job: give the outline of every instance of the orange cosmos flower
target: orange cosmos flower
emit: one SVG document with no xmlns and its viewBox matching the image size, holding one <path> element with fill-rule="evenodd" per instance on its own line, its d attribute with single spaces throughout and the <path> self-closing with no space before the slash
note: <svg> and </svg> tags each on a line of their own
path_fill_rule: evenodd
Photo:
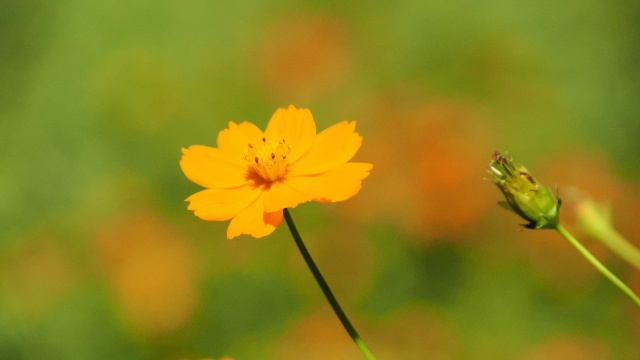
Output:
<svg viewBox="0 0 640 360">
<path fill-rule="evenodd" d="M 257 238 L 270 234 L 281 222 L 284 208 L 290 208 L 307 201 L 334 202 L 349 199 L 359 191 L 362 180 L 368 176 L 373 165 L 366 163 L 348 163 L 361 146 L 362 138 L 355 131 L 356 123 L 344 121 L 330 127 L 318 134 L 312 114 L 308 109 L 298 109 L 291 105 L 286 109 L 279 108 L 271 118 L 264 132 L 251 123 L 245 122 L 238 124 L 230 122 L 229 127 L 218 134 L 217 148 L 197 145 L 182 150 L 183 154 L 180 165 L 187 178 L 207 189 L 190 196 L 188 209 L 201 219 L 212 221 L 224 221 L 232 219 L 227 230 L 227 238 L 231 239 L 241 234 L 247 234 Z"/>
</svg>

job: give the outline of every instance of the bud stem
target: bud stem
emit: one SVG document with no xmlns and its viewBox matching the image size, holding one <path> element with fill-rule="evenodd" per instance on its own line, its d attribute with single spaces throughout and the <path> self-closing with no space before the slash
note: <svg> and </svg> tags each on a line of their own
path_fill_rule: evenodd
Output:
<svg viewBox="0 0 640 360">
<path fill-rule="evenodd" d="M 640 308 L 640 299 L 633 291 L 611 272 L 600 262 L 577 240 L 560 224 L 557 224 L 555 229 L 579 251 L 586 259 L 610 281 L 624 293 Z"/>
</svg>

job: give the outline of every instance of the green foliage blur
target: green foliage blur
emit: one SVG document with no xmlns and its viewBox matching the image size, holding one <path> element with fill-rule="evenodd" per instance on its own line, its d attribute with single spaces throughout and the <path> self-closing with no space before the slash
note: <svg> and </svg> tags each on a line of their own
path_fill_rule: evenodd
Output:
<svg viewBox="0 0 640 360">
<path fill-rule="evenodd" d="M 203 222 L 192 215 L 183 199 L 201 189 L 186 179 L 179 168 L 180 149 L 195 144 L 215 146 L 217 133 L 231 121 L 250 121 L 263 128 L 276 108 L 291 104 L 312 109 L 319 131 L 341 120 L 355 120 L 364 141 L 356 160 L 375 164 L 357 197 L 340 204 L 302 204 L 291 212 L 313 256 L 366 343 L 380 359 L 636 359 L 640 357 L 640 312 L 554 232 L 521 230 L 518 218 L 494 205 L 502 196 L 485 174 L 493 150 L 508 150 L 566 201 L 560 219 L 571 228 L 570 187 L 611 205 L 614 224 L 633 243 L 640 246 L 640 46 L 640 3 L 630 0 L 601 1 L 349 1 L 83 1 L 5 0 L 0 3 L 0 311 L 0 359 L 194 359 L 230 357 L 234 359 L 360 359 L 360 355 L 332 313 L 296 249 L 284 224 L 267 238 L 225 240 L 226 223 Z M 597 256 L 634 289 L 640 292 L 640 274 L 599 244 L 578 235 Z"/>
</svg>

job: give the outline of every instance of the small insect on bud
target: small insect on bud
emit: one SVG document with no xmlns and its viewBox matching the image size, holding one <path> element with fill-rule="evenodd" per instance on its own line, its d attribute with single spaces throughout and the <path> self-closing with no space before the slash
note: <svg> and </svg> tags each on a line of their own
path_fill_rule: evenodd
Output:
<svg viewBox="0 0 640 360">
<path fill-rule="evenodd" d="M 505 196 L 506 201 L 499 202 L 498 204 L 507 209 L 517 214 L 529 222 L 525 227 L 531 229 L 553 229 L 558 225 L 559 219 L 559 209 L 561 205 L 561 201 L 555 197 L 550 189 L 537 182 L 525 167 L 521 165 L 514 165 L 513 161 L 508 155 L 504 156 L 499 152 L 495 151 L 489 166 L 489 172 L 492 176 L 494 182 Z"/>
</svg>

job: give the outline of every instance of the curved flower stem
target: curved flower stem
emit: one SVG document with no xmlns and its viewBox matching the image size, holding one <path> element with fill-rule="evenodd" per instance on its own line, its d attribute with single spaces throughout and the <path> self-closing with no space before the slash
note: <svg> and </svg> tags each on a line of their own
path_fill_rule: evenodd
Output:
<svg viewBox="0 0 640 360">
<path fill-rule="evenodd" d="M 611 272 L 601 263 L 585 248 L 560 224 L 558 224 L 555 229 L 566 239 L 598 270 L 610 281 L 624 293 L 640 308 L 640 299 L 633 291 Z"/>
<path fill-rule="evenodd" d="M 312 258 L 307 249 L 298 231 L 287 208 L 283 209 L 285 219 L 292 235 L 305 261 L 332 308 L 346 330 L 358 347 L 366 359 L 370 360 L 374 360 L 376 359 L 364 343 L 339 304 Z"/>
</svg>

